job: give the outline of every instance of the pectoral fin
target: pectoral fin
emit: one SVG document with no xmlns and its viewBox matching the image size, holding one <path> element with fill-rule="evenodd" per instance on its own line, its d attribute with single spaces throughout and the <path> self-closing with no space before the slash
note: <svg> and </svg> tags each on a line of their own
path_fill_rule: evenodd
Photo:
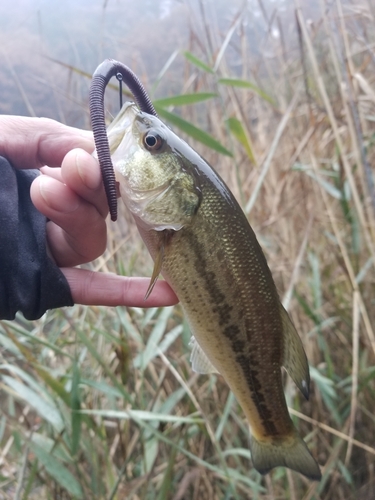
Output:
<svg viewBox="0 0 375 500">
<path fill-rule="evenodd" d="M 145 295 L 144 300 L 147 300 L 151 293 L 160 274 L 162 267 L 164 255 L 164 243 L 162 243 L 159 249 L 158 253 L 154 262 L 154 266 L 152 275 L 151 277 L 149 286 Z"/>
<path fill-rule="evenodd" d="M 310 379 L 308 361 L 303 346 L 302 342 L 285 308 L 280 303 L 280 308 L 283 325 L 284 346 L 283 359 L 283 366 L 307 400 L 309 397 L 309 391 Z"/>
<path fill-rule="evenodd" d="M 189 344 L 192 348 L 190 359 L 192 366 L 193 371 L 200 374 L 219 373 L 215 367 L 211 363 L 207 356 L 199 345 L 194 336 L 192 336 Z"/>
</svg>

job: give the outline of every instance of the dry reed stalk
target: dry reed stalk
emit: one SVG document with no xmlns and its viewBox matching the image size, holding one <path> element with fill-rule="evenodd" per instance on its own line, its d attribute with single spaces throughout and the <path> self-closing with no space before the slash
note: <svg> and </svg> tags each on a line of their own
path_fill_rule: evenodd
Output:
<svg viewBox="0 0 375 500">
<path fill-rule="evenodd" d="M 358 299 L 361 313 L 363 317 L 364 324 L 373 353 L 375 354 L 375 335 L 369 319 L 369 316 L 367 310 L 357 283 L 356 278 L 351 261 L 348 254 L 347 249 L 342 239 L 337 223 L 326 194 L 324 190 L 320 187 L 320 191 L 324 202 L 325 208 L 329 217 L 332 228 L 341 252 L 341 255 L 344 261 L 352 290 L 358 293 Z M 312 164 L 317 172 L 317 164 L 316 159 L 312 156 Z"/>
<path fill-rule="evenodd" d="M 351 457 L 353 444 L 353 438 L 355 431 L 355 423 L 357 411 L 358 385 L 359 355 L 359 335 L 360 313 L 358 292 L 353 290 L 353 314 L 352 337 L 353 346 L 352 351 L 352 380 L 351 399 L 349 423 L 349 432 L 348 437 L 350 438 L 345 459 L 345 465 L 348 466 Z"/>
<path fill-rule="evenodd" d="M 339 129 L 323 80 L 309 34 L 306 28 L 305 22 L 302 14 L 298 9 L 297 14 L 302 31 L 308 50 L 309 56 L 317 83 L 328 115 L 341 156 L 344 168 L 355 203 L 356 208 L 367 243 L 369 249 L 374 256 L 375 254 L 375 247 L 368 230 L 368 224 L 366 220 L 357 187 L 346 155 L 346 149 L 340 135 Z"/>
<path fill-rule="evenodd" d="M 367 445 L 355 439 L 350 438 L 350 436 L 344 432 L 339 431 L 315 419 L 309 417 L 294 409 L 289 407 L 289 410 L 291 414 L 296 416 L 302 420 L 304 420 L 325 431 L 340 438 L 345 441 L 352 444 L 352 445 L 362 449 L 367 452 L 371 454 L 375 455 L 375 448 Z"/>
</svg>

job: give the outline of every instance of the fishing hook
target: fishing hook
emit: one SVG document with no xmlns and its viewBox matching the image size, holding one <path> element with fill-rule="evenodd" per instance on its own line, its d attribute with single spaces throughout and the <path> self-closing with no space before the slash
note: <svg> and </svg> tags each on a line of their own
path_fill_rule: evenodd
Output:
<svg viewBox="0 0 375 500">
<path fill-rule="evenodd" d="M 107 59 L 98 66 L 93 75 L 89 92 L 89 107 L 91 122 L 98 159 L 100 166 L 111 218 L 114 222 L 117 218 L 117 199 L 116 182 L 106 130 L 104 108 L 104 95 L 105 89 L 111 78 L 115 75 L 120 82 L 123 81 L 129 88 L 140 110 L 152 115 L 157 116 L 155 109 L 146 91 L 137 76 L 126 66 L 120 62 L 112 59 Z"/>
<path fill-rule="evenodd" d="M 116 77 L 119 83 L 119 94 L 120 110 L 122 109 L 123 103 L 122 87 L 122 83 L 123 79 L 122 74 L 118 72 L 116 75 Z"/>
</svg>

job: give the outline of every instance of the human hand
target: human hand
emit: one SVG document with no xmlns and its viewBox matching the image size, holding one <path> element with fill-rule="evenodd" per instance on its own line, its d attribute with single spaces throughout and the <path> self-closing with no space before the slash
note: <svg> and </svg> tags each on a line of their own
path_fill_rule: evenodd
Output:
<svg viewBox="0 0 375 500">
<path fill-rule="evenodd" d="M 177 303 L 177 298 L 166 282 L 158 281 L 151 295 L 145 302 L 144 297 L 149 284 L 149 278 L 131 278 L 79 269 L 74 266 L 91 261 L 103 253 L 106 245 L 106 225 L 105 220 L 108 210 L 98 162 L 88 153 L 93 151 L 94 145 L 91 133 L 66 126 L 52 120 L 41 118 L 1 117 L 1 124 L 6 133 L 0 141 L 0 154 L 8 158 L 16 168 L 40 168 L 42 175 L 35 179 L 31 187 L 31 198 L 37 209 L 50 219 L 47 225 L 47 237 L 50 254 L 66 277 L 70 287 L 73 301 L 79 304 L 116 306 L 120 305 L 144 307 L 165 306 Z"/>
</svg>

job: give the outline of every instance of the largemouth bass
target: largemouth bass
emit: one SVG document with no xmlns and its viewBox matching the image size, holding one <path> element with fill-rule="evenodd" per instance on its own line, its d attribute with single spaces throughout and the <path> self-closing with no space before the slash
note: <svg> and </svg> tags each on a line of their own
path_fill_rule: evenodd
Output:
<svg viewBox="0 0 375 500">
<path fill-rule="evenodd" d="M 281 366 L 285 368 L 305 397 L 309 394 L 309 369 L 302 343 L 286 311 L 281 304 L 266 258 L 246 217 L 231 192 L 216 172 L 191 148 L 157 118 L 142 112 L 132 103 L 127 103 L 108 129 L 108 140 L 122 198 L 133 216 L 143 239 L 154 261 L 154 269 L 148 295 L 160 272 L 173 289 L 179 298 L 194 336 L 191 360 L 194 370 L 199 373 L 217 372 L 222 375 L 235 395 L 247 418 L 251 428 L 250 449 L 254 466 L 262 475 L 278 465 L 288 467 L 314 480 L 320 479 L 321 475 L 319 467 L 296 430 L 289 415 L 283 388 Z"/>
</svg>

